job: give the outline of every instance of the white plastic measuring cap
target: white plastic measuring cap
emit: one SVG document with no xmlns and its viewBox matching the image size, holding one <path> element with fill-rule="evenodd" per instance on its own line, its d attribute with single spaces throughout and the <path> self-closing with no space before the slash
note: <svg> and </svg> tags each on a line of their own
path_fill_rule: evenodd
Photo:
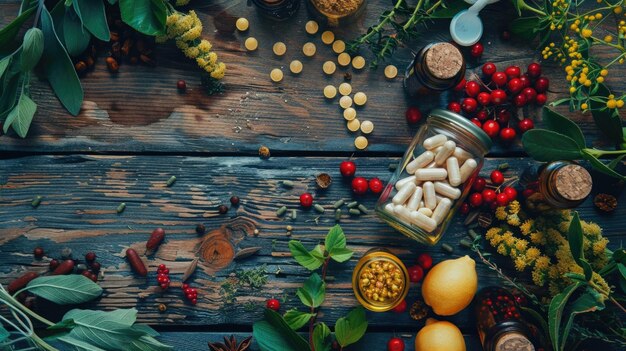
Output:
<svg viewBox="0 0 626 351">
<path fill-rule="evenodd" d="M 486 5 L 498 1 L 488 0 L 475 0 L 474 4 L 469 9 L 461 11 L 454 16 L 450 24 L 450 33 L 454 41 L 458 44 L 464 46 L 471 46 L 479 41 L 483 33 L 483 25 L 481 20 L 478 15 L 479 13 Z"/>
</svg>

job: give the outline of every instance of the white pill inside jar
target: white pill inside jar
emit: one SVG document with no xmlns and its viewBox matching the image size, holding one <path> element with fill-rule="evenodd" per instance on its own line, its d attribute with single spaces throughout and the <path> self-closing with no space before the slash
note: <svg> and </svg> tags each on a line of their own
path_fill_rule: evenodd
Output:
<svg viewBox="0 0 626 351">
<path fill-rule="evenodd" d="M 415 172 L 415 176 L 416 180 L 421 181 L 426 181 L 445 180 L 448 175 L 447 170 L 443 168 L 426 168 L 424 169 L 419 169 Z"/>
<path fill-rule="evenodd" d="M 431 209 L 424 207 L 420 208 L 417 211 L 429 217 L 431 217 L 433 213 L 433 211 Z"/>
<path fill-rule="evenodd" d="M 407 208 L 411 211 L 413 211 L 417 210 L 422 199 L 423 192 L 422 188 L 418 186 L 413 193 L 410 198 L 407 204 Z"/>
<path fill-rule="evenodd" d="M 433 136 L 426 139 L 423 143 L 423 147 L 427 149 L 427 150 L 431 150 L 437 148 L 437 147 L 442 145 L 447 141 L 447 137 L 446 136 L 442 134 L 438 134 L 438 135 Z"/>
<path fill-rule="evenodd" d="M 435 158 L 435 162 L 439 167 L 439 165 L 443 165 L 446 161 L 453 153 L 456 147 L 456 143 L 453 141 L 449 140 L 444 143 L 441 150 L 436 154 Z"/>
<path fill-rule="evenodd" d="M 428 217 L 421 213 L 417 211 L 413 211 L 415 212 L 411 212 L 411 217 L 413 224 L 414 224 L 420 228 L 428 232 L 431 232 L 436 229 L 437 225 L 436 221 L 433 219 Z"/>
<path fill-rule="evenodd" d="M 426 151 L 420 155 L 408 164 L 407 165 L 405 169 L 407 173 L 411 174 L 415 173 L 416 170 L 426 167 L 428 164 L 432 162 L 435 156 L 435 153 L 431 151 Z"/>
<path fill-rule="evenodd" d="M 434 184 L 431 182 L 425 182 L 422 187 L 423 191 L 424 205 L 425 207 L 430 209 L 432 210 L 436 209 L 437 201 Z"/>
<path fill-rule="evenodd" d="M 450 184 L 443 182 L 436 182 L 435 181 L 434 186 L 436 193 L 440 194 L 448 198 L 453 199 L 458 199 L 461 195 L 461 190 L 450 185 Z"/>
<path fill-rule="evenodd" d="M 449 199 L 443 199 L 438 205 L 434 211 L 431 218 L 435 221 L 437 225 L 441 224 L 450 211 L 450 210 L 452 206 L 452 201 Z"/>
<path fill-rule="evenodd" d="M 394 214 L 394 204 L 392 203 L 387 203 L 384 208 L 385 211 L 391 214 Z"/>
<path fill-rule="evenodd" d="M 461 164 L 462 163 L 464 162 L 468 159 L 472 158 L 472 155 L 468 152 L 461 148 L 457 146 L 454 151 L 453 156 L 457 158 Z"/>
<path fill-rule="evenodd" d="M 396 190 L 400 190 L 405 184 L 410 183 L 416 183 L 416 181 L 415 176 L 411 176 L 404 178 L 397 181 L 395 185 L 396 189 Z"/>
<path fill-rule="evenodd" d="M 450 185 L 455 186 L 457 186 L 461 184 L 461 179 L 459 163 L 457 158 L 453 156 L 449 157 L 446 161 L 446 167 L 448 174 L 448 178 Z"/>
<path fill-rule="evenodd" d="M 413 194 L 416 189 L 416 185 L 413 183 L 408 183 L 403 186 L 393 198 L 392 201 L 395 205 L 400 205 L 405 203 L 409 197 Z"/>
<path fill-rule="evenodd" d="M 469 178 L 476 169 L 477 167 L 477 162 L 473 159 L 467 159 L 463 164 L 460 169 L 460 175 L 462 184 L 463 183 Z"/>
<path fill-rule="evenodd" d="M 412 223 L 411 212 L 405 206 L 401 205 L 395 205 L 394 208 L 394 214 L 399 218 L 409 223 Z"/>
</svg>

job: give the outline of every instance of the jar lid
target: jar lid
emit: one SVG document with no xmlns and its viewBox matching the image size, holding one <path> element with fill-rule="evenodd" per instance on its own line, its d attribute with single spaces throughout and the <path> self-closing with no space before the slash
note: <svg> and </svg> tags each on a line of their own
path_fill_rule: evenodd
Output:
<svg viewBox="0 0 626 351">
<path fill-rule="evenodd" d="M 492 141 L 490 137 L 480 128 L 474 124 L 466 118 L 454 112 L 446 110 L 440 109 L 434 109 L 430 112 L 430 116 L 440 118 L 450 122 L 465 130 L 466 130 L 476 137 L 485 147 L 488 151 L 492 145 Z"/>
</svg>

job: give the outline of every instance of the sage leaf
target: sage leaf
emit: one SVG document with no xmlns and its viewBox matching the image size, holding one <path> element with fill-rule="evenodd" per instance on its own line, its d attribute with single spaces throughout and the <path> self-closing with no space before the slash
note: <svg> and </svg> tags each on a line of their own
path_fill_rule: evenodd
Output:
<svg viewBox="0 0 626 351">
<path fill-rule="evenodd" d="M 336 248 L 346 248 L 346 237 L 340 225 L 334 225 L 329 231 L 325 238 L 325 249 L 329 252 Z"/>
<path fill-rule="evenodd" d="M 344 262 L 349 260 L 353 255 L 353 251 L 350 250 L 346 248 L 336 248 L 329 252 L 330 257 L 337 262 Z"/>
<path fill-rule="evenodd" d="M 576 315 L 584 313 L 592 312 L 604 309 L 605 305 L 603 301 L 604 297 L 593 289 L 588 287 L 584 293 L 577 299 L 573 302 L 569 310 L 569 316 L 562 332 L 561 339 L 562 343 L 560 346 L 559 350 L 565 350 L 566 343 Z"/>
<path fill-rule="evenodd" d="M 347 316 L 338 319 L 335 326 L 335 335 L 338 342 L 342 347 L 345 347 L 356 342 L 362 338 L 366 331 L 368 325 L 364 308 L 362 307 L 357 307 L 350 312 Z"/>
<path fill-rule="evenodd" d="M 310 346 L 300 335 L 293 331 L 281 316 L 276 312 L 266 308 L 264 320 L 254 323 L 253 328 L 253 336 L 257 343 L 261 351 L 301 351 L 310 350 Z"/>
<path fill-rule="evenodd" d="M 565 135 L 551 131 L 542 129 L 534 129 L 526 132 L 522 137 L 522 141 L 525 151 L 533 158 L 538 161 L 547 162 L 557 160 L 573 160 L 578 159 L 582 156 L 580 149 L 575 141 L 569 137 Z"/>
<path fill-rule="evenodd" d="M 323 322 L 316 325 L 313 331 L 313 343 L 315 351 L 330 351 L 332 345 L 332 341 L 330 337 L 331 333 L 330 328 Z"/>
<path fill-rule="evenodd" d="M 16 133 L 22 138 L 25 138 L 35 113 L 37 109 L 37 105 L 33 101 L 26 92 L 22 91 L 17 104 L 8 115 L 4 123 L 4 133 L 6 133 L 10 125 Z"/>
<path fill-rule="evenodd" d="M 173 347 L 162 343 L 157 340 L 151 336 L 145 335 L 138 338 L 132 340 L 124 351 L 166 351 L 173 350 Z"/>
<path fill-rule="evenodd" d="M 77 115 L 80 111 L 84 95 L 79 79 L 72 63 L 67 53 L 56 35 L 53 22 L 50 14 L 44 6 L 41 13 L 41 25 L 44 35 L 44 52 L 42 61 L 46 76 L 52 88 L 62 104 L 71 114 Z"/>
<path fill-rule="evenodd" d="M 21 72 L 20 67 L 20 59 L 21 49 L 18 52 L 14 54 L 7 67 L 4 74 L 0 79 L 0 89 L 2 93 L 0 96 L 0 120 L 4 119 L 14 108 L 17 104 L 19 99 L 19 95 L 24 87 L 24 79 L 26 75 Z"/>
<path fill-rule="evenodd" d="M 73 9 L 73 7 L 67 7 L 62 20 L 61 33 L 57 29 L 57 33 L 61 39 L 62 37 L 66 49 L 70 56 L 77 56 L 83 53 L 88 46 L 91 39 L 91 35 L 83 26 L 80 19 Z"/>
<path fill-rule="evenodd" d="M 600 172 L 619 179 L 626 179 L 626 177 L 622 175 L 614 170 L 610 168 L 593 155 L 588 152 L 588 149 L 584 149 L 582 152 L 582 157 L 589 162 L 590 162 L 593 167 Z"/>
<path fill-rule="evenodd" d="M 313 255 L 311 252 L 307 251 L 301 242 L 296 240 L 291 240 L 288 245 L 293 257 L 299 264 L 308 269 L 312 271 L 320 267 L 323 263 L 324 259 Z"/>
<path fill-rule="evenodd" d="M 580 221 L 578 212 L 575 211 L 570 222 L 568 233 L 568 240 L 570 248 L 570 251 L 576 263 L 583 268 L 584 274 L 587 281 L 591 279 L 592 273 L 592 269 L 589 263 L 585 260 L 584 255 L 583 246 L 584 248 L 584 238 L 582 226 Z"/>
<path fill-rule="evenodd" d="M 297 330 L 299 329 L 309 322 L 309 321 L 315 314 L 298 311 L 297 309 L 289 309 L 283 317 L 285 321 L 290 327 L 293 330 Z"/>
<path fill-rule="evenodd" d="M 302 287 L 298 288 L 296 294 L 304 305 L 309 307 L 316 308 L 321 305 L 325 298 L 325 284 L 317 273 L 312 273 L 310 277 L 305 281 Z"/>
<path fill-rule="evenodd" d="M 89 343 L 96 347 L 107 349 L 126 350 L 128 345 L 131 341 L 139 338 L 146 334 L 139 330 L 133 330 L 131 327 L 134 323 L 136 319 L 136 309 L 124 310 L 119 310 L 110 312 L 74 309 L 64 315 L 63 320 L 70 319 L 74 320 L 75 325 L 68 335 L 78 340 Z"/>
<path fill-rule="evenodd" d="M 60 341 L 61 341 L 75 347 L 75 348 L 79 350 L 92 351 L 105 351 L 107 350 L 97 347 L 96 347 L 86 342 L 80 340 L 68 335 L 64 335 L 66 336 L 61 336 L 56 339 Z"/>
<path fill-rule="evenodd" d="M 555 351 L 561 351 L 560 346 L 562 341 L 560 332 L 563 312 L 569 299 L 576 289 L 577 289 L 584 283 L 576 282 L 567 287 L 560 293 L 554 296 L 549 304 L 548 317 L 549 334 L 553 347 Z"/>
<path fill-rule="evenodd" d="M 586 146 L 585 137 L 578 125 L 570 120 L 564 116 L 556 112 L 544 107 L 543 110 L 543 119 L 547 124 L 549 129 L 553 131 L 567 136 L 574 140 L 580 149 L 584 149 Z"/>
<path fill-rule="evenodd" d="M 9 65 L 11 61 L 12 55 L 9 55 L 0 60 L 0 77 L 2 76 Z"/>
<path fill-rule="evenodd" d="M 24 11 L 10 23 L 0 30 L 0 47 L 4 49 L 11 47 L 15 38 L 19 32 L 22 25 L 35 13 L 37 6 L 28 8 Z"/>
<path fill-rule="evenodd" d="M 28 72 L 35 67 L 35 66 L 39 61 L 43 52 L 43 48 L 44 42 L 43 32 L 38 28 L 31 28 L 25 33 L 23 41 L 21 59 L 21 68 L 22 72 Z"/>
<path fill-rule="evenodd" d="M 129 25 L 141 33 L 152 36 L 163 34 L 165 30 L 165 25 L 167 14 L 166 6 L 162 0 L 119 0 L 119 4 L 122 20 Z"/>
<path fill-rule="evenodd" d="M 92 34 L 97 38 L 103 41 L 110 41 L 110 33 L 106 18 L 104 3 L 100 0 L 74 0 L 72 5 L 81 21 L 83 26 Z"/>
<path fill-rule="evenodd" d="M 74 304 L 78 304 L 90 301 L 98 297 L 102 294 L 102 288 L 85 276 L 79 275 L 57 275 L 55 276 L 46 276 L 36 278 L 29 282 L 24 289 L 33 294 L 60 305 Z"/>
<path fill-rule="evenodd" d="M 136 324 L 132 326 L 132 329 L 143 332 L 144 333 L 149 336 L 155 337 L 160 335 L 158 332 L 149 326 L 144 324 Z"/>
</svg>

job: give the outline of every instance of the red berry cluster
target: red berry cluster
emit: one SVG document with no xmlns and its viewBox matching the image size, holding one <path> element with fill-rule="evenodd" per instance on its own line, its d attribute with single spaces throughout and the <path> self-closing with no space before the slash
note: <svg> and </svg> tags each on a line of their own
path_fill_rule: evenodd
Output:
<svg viewBox="0 0 626 351">
<path fill-rule="evenodd" d="M 520 108 L 530 104 L 544 105 L 547 99 L 546 94 L 549 87 L 549 80 L 541 75 L 541 66 L 537 63 L 531 63 L 528 67 L 526 73 L 522 74 L 519 66 L 509 66 L 503 71 L 498 71 L 495 63 L 487 62 L 482 67 L 483 79 L 466 81 L 464 78 L 454 89 L 459 92 L 464 92 L 465 97 L 459 102 L 453 101 L 448 104 L 448 109 L 457 113 L 463 113 L 476 125 L 480 127 L 492 138 L 499 136 L 503 142 L 510 142 L 515 139 L 517 132 L 511 125 L 512 113 Z M 533 128 L 534 124 L 532 120 L 527 118 L 521 118 L 516 125 L 521 134 Z"/>
<path fill-rule="evenodd" d="M 512 201 L 517 199 L 517 189 L 508 186 L 501 189 L 500 185 L 502 185 L 504 181 L 504 177 L 501 171 L 495 170 L 490 174 L 491 187 L 487 187 L 487 182 L 485 178 L 480 177 L 476 178 L 472 186 L 472 192 L 469 196 L 467 201 L 461 205 L 460 211 L 463 215 L 469 213 L 470 208 L 479 208 L 485 206 L 494 209 L 500 206 L 506 206 Z"/>
<path fill-rule="evenodd" d="M 352 180 L 351 185 L 353 193 L 357 195 L 362 195 L 366 194 L 368 190 L 375 194 L 379 194 L 383 190 L 384 186 L 383 182 L 377 177 L 373 178 L 368 181 L 365 177 L 354 177 Z M 343 161 L 340 165 L 340 172 L 342 176 L 346 178 L 353 177 L 356 173 L 356 164 L 352 161 Z"/>
<path fill-rule="evenodd" d="M 197 291 L 195 288 L 191 288 L 188 283 L 187 285 L 185 282 L 182 286 L 183 293 L 184 293 L 186 298 L 191 304 L 195 305 L 197 302 Z"/>
<path fill-rule="evenodd" d="M 170 285 L 169 270 L 166 266 L 165 264 L 160 264 L 157 271 L 157 282 L 162 289 L 164 290 L 168 289 Z"/>
</svg>

